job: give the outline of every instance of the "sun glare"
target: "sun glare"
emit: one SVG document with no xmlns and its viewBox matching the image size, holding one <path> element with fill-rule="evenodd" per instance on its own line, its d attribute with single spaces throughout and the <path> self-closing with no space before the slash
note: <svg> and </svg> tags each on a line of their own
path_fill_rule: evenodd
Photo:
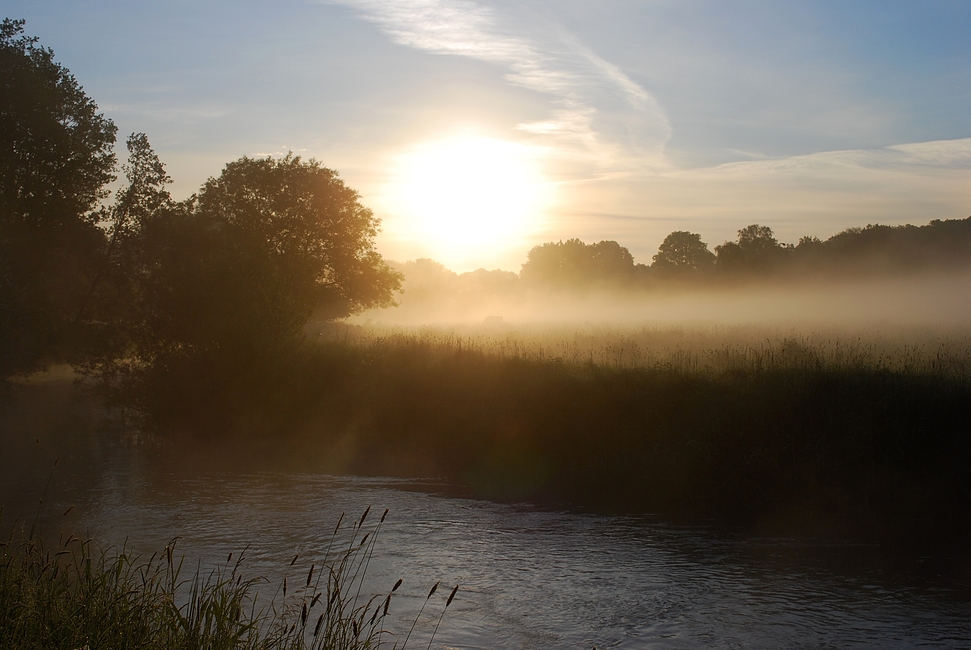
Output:
<svg viewBox="0 0 971 650">
<path fill-rule="evenodd" d="M 541 176 L 536 149 L 512 142 L 482 137 L 462 137 L 417 146 L 400 157 L 395 176 L 393 192 L 396 210 L 404 220 L 399 226 L 412 238 L 422 242 L 432 256 L 443 262 L 484 258 L 500 249 L 517 244 L 540 224 L 545 203 L 545 184 Z"/>
</svg>

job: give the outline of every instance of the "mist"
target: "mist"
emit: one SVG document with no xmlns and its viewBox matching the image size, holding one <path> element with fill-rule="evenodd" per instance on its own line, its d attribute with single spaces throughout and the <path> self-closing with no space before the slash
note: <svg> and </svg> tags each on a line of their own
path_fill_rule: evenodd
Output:
<svg viewBox="0 0 971 650">
<path fill-rule="evenodd" d="M 916 326 L 954 328 L 971 327 L 971 302 L 964 297 L 971 294 L 971 271 L 925 273 L 907 277 L 868 278 L 845 280 L 826 279 L 794 282 L 752 281 L 739 285 L 715 287 L 686 285 L 635 289 L 605 287 L 597 290 L 573 291 L 523 287 L 514 273 L 483 270 L 457 275 L 426 259 L 396 266 L 406 274 L 398 306 L 365 312 L 347 320 L 352 324 L 382 326 L 422 326 L 483 325 L 487 327 L 587 325 L 622 326 L 788 325 L 810 327 Z"/>
</svg>

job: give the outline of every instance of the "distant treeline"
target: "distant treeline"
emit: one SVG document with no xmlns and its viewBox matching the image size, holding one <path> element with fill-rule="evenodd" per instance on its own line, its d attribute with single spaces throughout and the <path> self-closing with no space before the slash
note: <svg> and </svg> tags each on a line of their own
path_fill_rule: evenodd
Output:
<svg viewBox="0 0 971 650">
<path fill-rule="evenodd" d="M 872 225 L 844 230 L 824 241 L 807 235 L 794 244 L 779 243 L 770 227 L 754 224 L 740 229 L 736 240 L 717 245 L 713 253 L 697 233 L 674 231 L 665 238 L 650 265 L 636 263 L 630 251 L 613 240 L 587 244 L 578 239 L 547 243 L 531 248 L 519 274 L 498 270 L 457 274 L 427 258 L 394 265 L 405 276 L 406 301 L 419 301 L 444 293 L 460 293 L 502 295 L 529 288 L 584 290 L 611 288 L 640 288 L 692 284 L 716 285 L 751 280 L 851 279 L 898 276 L 934 270 L 956 270 L 971 267 L 971 217 L 959 220 L 934 220 L 925 226 L 903 225 Z"/>
</svg>

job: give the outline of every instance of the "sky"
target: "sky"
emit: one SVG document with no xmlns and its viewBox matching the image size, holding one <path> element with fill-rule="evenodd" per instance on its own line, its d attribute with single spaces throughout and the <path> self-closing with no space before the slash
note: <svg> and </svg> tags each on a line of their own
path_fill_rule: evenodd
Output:
<svg viewBox="0 0 971 650">
<path fill-rule="evenodd" d="M 697 231 L 712 248 L 752 222 L 770 226 L 781 241 L 794 243 L 803 235 L 826 238 L 849 227 L 966 218 L 971 210 L 971 1 L 842 1 L 560 0 L 0 0 L 3 16 L 26 19 L 26 33 L 40 37 L 118 127 L 120 148 L 128 132 L 146 132 L 174 180 L 172 193 L 182 199 L 238 157 L 294 154 L 318 160 L 336 170 L 383 222 L 377 250 L 394 261 L 431 257 L 460 272 L 482 267 L 517 271 L 534 244 L 577 237 L 585 241 L 616 240 L 647 265 L 668 232 Z"/>
</svg>

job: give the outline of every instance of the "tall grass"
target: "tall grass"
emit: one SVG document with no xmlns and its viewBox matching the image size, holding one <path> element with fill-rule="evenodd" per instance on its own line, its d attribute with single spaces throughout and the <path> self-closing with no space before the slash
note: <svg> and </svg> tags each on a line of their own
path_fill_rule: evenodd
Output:
<svg viewBox="0 0 971 650">
<path fill-rule="evenodd" d="M 48 548 L 31 534 L 10 536 L 0 548 L 0 647 L 11 650 L 41 649 L 68 650 L 178 649 L 183 650 L 347 650 L 405 645 L 384 627 L 400 580 L 385 594 L 369 595 L 364 589 L 365 578 L 387 510 L 373 527 L 365 526 L 370 507 L 358 521 L 342 528 L 343 516 L 334 531 L 321 562 L 304 566 L 294 557 L 275 593 L 264 602 L 260 600 L 267 590 L 264 579 L 243 578 L 244 553 L 229 555 L 224 563 L 210 570 L 197 569 L 185 578 L 184 556 L 176 556 L 176 539 L 146 560 L 134 555 L 129 547 L 101 551 L 92 541 L 70 536 Z"/>
<path fill-rule="evenodd" d="M 477 496 L 506 500 L 533 500 L 615 511 L 663 512 L 678 517 L 709 517 L 756 524 L 789 521 L 812 528 L 847 527 L 958 539 L 971 528 L 971 338 L 964 331 L 802 331 L 761 328 L 582 328 L 570 330 L 388 330 L 332 326 L 261 379 L 260 385 L 224 401 L 222 409 L 196 401 L 198 377 L 186 375 L 173 394 L 186 399 L 164 401 L 161 415 L 178 422 L 182 405 L 191 403 L 204 417 L 193 426 L 209 436 L 221 420 L 229 433 L 250 432 L 249 442 L 268 452 L 287 447 L 333 472 L 447 478 Z"/>
<path fill-rule="evenodd" d="M 469 352 L 500 358 L 620 368 L 656 368 L 684 374 L 714 375 L 742 370 L 763 371 L 777 370 L 860 369 L 929 374 L 962 379 L 971 378 L 971 330 L 955 328 L 819 328 L 737 325 L 683 326 L 527 325 L 512 327 L 467 326 L 406 328 L 391 326 L 351 326 L 340 324 L 320 324 L 311 329 L 320 341 L 342 343 L 377 351 L 403 347 L 419 347 L 444 353 Z"/>
</svg>

